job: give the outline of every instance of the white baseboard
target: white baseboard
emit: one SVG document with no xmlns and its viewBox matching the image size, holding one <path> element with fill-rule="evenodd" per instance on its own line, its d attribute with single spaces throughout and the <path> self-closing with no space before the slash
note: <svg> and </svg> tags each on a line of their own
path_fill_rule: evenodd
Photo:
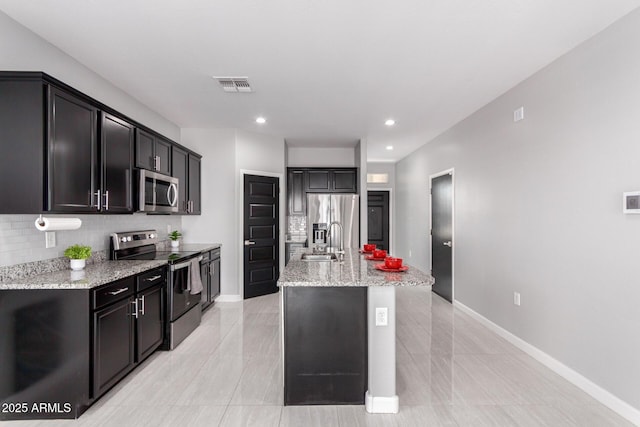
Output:
<svg viewBox="0 0 640 427">
<path fill-rule="evenodd" d="M 636 425 L 640 425 L 640 410 L 632 406 L 590 380 L 536 347 L 530 344 L 481 315 L 455 299 L 454 305 L 535 359 L 550 369 L 587 393 L 604 405 Z"/>
<path fill-rule="evenodd" d="M 395 414 L 399 412 L 399 398 L 397 395 L 389 397 L 375 397 L 369 394 L 369 392 L 367 389 L 365 396 L 365 408 L 368 413 L 378 413 Z"/>
<path fill-rule="evenodd" d="M 219 295 L 219 296 L 215 298 L 215 302 L 238 302 L 242 301 L 242 297 L 241 296 L 236 294 L 237 295 Z"/>
</svg>

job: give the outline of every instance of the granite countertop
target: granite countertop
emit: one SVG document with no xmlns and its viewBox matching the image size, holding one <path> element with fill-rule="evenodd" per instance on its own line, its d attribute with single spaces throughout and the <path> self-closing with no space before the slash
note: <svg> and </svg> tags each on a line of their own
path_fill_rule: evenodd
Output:
<svg viewBox="0 0 640 427">
<path fill-rule="evenodd" d="M 289 262 L 280 276 L 278 283 L 279 287 L 289 286 L 333 287 L 342 286 L 431 286 L 434 282 L 433 277 L 410 265 L 407 271 L 394 273 L 379 271 L 374 267 L 381 262 L 365 260 L 363 255 L 359 253 L 358 249 L 345 249 L 344 260 L 339 262 L 307 262 L 300 259 L 302 253 L 312 251 L 308 249 L 305 251 L 300 251 Z"/>
<path fill-rule="evenodd" d="M 220 248 L 222 244 L 216 243 L 197 244 L 191 243 L 181 243 L 178 249 L 180 251 L 206 252 L 207 251 Z"/>
<path fill-rule="evenodd" d="M 78 271 L 73 271 L 68 269 L 27 277 L 6 282 L 0 282 L 0 290 L 25 289 L 89 289 L 99 286 L 155 268 L 160 266 L 167 265 L 167 262 L 162 260 L 145 260 L 143 261 L 131 260 L 125 261 L 106 261 L 87 265 L 84 270 Z"/>
</svg>

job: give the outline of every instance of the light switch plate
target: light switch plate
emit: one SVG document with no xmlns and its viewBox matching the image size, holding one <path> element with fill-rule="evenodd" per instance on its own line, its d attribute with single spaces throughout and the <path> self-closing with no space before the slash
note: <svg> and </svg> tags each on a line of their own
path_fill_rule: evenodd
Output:
<svg viewBox="0 0 640 427">
<path fill-rule="evenodd" d="M 387 326 L 388 324 L 388 308 L 386 307 L 376 307 L 375 312 L 376 318 L 375 322 L 376 326 Z"/>
<path fill-rule="evenodd" d="M 519 109 L 514 110 L 514 114 L 513 121 L 516 122 L 520 121 L 524 119 L 524 107 L 517 108 Z"/>
</svg>

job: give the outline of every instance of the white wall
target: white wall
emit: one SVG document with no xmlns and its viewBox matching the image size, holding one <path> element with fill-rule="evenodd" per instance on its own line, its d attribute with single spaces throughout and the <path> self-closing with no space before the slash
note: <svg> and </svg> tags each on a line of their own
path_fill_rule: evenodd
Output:
<svg viewBox="0 0 640 427">
<path fill-rule="evenodd" d="M 191 243 L 204 243 L 215 242 L 222 243 L 222 277 L 221 294 L 226 298 L 240 298 L 242 294 L 242 267 L 244 248 L 242 244 L 242 206 L 243 200 L 242 171 L 250 171 L 285 176 L 285 160 L 284 139 L 232 129 L 182 129 L 182 143 L 202 155 L 202 193 L 203 203 L 201 216 L 183 217 L 183 226 L 185 233 L 185 241 Z M 284 263 L 285 201 L 285 181 L 281 179 L 280 217 L 281 239 L 281 263 Z"/>
<path fill-rule="evenodd" d="M 164 118 L 104 79 L 99 75 L 9 17 L 0 10 L 0 70 L 7 71 L 43 71 L 86 94 L 172 139 L 179 142 L 180 132 L 178 126 Z"/>
<path fill-rule="evenodd" d="M 235 214 L 236 199 L 235 178 L 235 129 L 182 129 L 181 139 L 183 144 L 202 155 L 201 164 L 201 191 L 202 203 L 201 210 L 202 214 L 198 216 L 184 216 L 182 222 L 185 242 L 194 243 L 222 243 L 221 260 L 221 294 L 228 295 L 236 295 L 238 291 L 236 230 L 238 218 Z"/>
<path fill-rule="evenodd" d="M 397 209 L 403 224 L 397 224 L 398 252 L 414 264 L 428 271 L 430 265 L 428 176 L 451 167 L 455 168 L 455 299 L 554 358 L 635 408 L 640 410 L 640 317 L 638 307 L 640 296 L 637 268 L 640 251 L 640 216 L 622 215 L 621 192 L 640 189 L 640 9 L 628 16 L 531 77 L 397 164 Z M 524 105 L 525 121 L 513 123 L 513 110 Z M 521 292 L 522 306 L 513 306 L 513 291 Z"/>
<path fill-rule="evenodd" d="M 43 71 L 173 139 L 179 140 L 179 130 L 177 126 L 158 115 L 86 67 L 10 18 L 0 11 L 0 70 L 27 71 Z M 162 235 L 166 235 L 166 227 L 179 228 L 181 224 L 181 217 L 139 215 L 82 215 L 83 225 L 80 230 L 57 232 L 57 244 L 55 248 L 45 249 L 44 234 L 36 230 L 34 224 L 36 215 L 0 215 L 0 266 L 5 266 L 60 257 L 67 246 L 75 243 L 90 244 L 95 251 L 108 249 L 108 233 L 144 228 L 156 228 Z"/>
<path fill-rule="evenodd" d="M 353 147 L 348 148 L 328 147 L 317 148 L 309 147 L 295 147 L 287 146 L 288 159 L 287 167 L 356 167 L 358 161 L 355 157 L 355 151 Z"/>
</svg>

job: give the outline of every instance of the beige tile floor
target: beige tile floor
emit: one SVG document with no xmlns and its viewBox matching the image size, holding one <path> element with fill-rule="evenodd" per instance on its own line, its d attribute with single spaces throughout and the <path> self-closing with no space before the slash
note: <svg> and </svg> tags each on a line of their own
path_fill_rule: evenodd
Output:
<svg viewBox="0 0 640 427">
<path fill-rule="evenodd" d="M 474 426 L 631 426 L 626 421 L 462 312 L 425 289 L 417 288 L 399 288 L 397 294 L 397 390 L 400 397 L 400 412 L 396 415 L 367 414 L 362 406 L 282 406 L 283 399 L 278 294 L 265 296 L 238 303 L 218 303 L 204 315 L 202 325 L 173 352 L 157 352 L 102 398 L 78 420 L 8 422 L 7 426 L 292 426 L 343 426 Z"/>
</svg>

